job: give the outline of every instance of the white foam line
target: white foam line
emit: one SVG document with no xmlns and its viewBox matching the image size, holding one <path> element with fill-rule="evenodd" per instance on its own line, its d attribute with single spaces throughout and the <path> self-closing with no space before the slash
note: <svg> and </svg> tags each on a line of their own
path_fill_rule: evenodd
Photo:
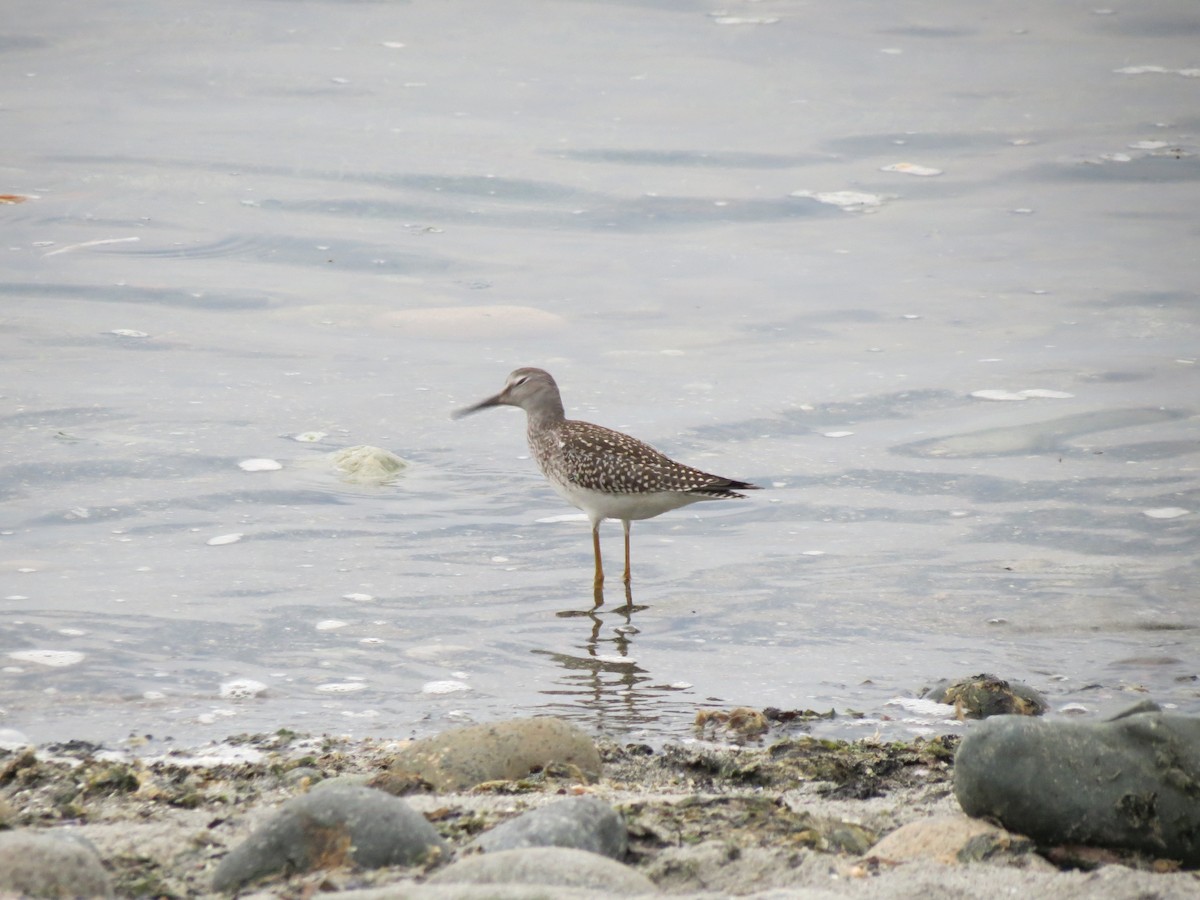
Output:
<svg viewBox="0 0 1200 900">
<path fill-rule="evenodd" d="M 95 246 L 110 244 L 141 241 L 139 236 L 96 240 L 74 244 L 62 247 L 44 254 L 44 258 L 79 249 Z"/>
</svg>

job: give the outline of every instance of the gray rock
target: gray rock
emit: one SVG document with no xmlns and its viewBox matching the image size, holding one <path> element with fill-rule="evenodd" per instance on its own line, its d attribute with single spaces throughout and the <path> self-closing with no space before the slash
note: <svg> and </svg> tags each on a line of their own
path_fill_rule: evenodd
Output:
<svg viewBox="0 0 1200 900">
<path fill-rule="evenodd" d="M 213 877 L 214 891 L 233 891 L 256 878 L 276 872 L 286 873 L 351 865 L 364 869 L 398 865 L 413 865 L 425 861 L 430 855 L 447 852 L 446 844 L 424 818 L 401 799 L 370 788 L 347 785 L 332 785 L 287 802 L 278 812 L 224 858 Z"/>
<path fill-rule="evenodd" d="M 628 847 L 627 833 L 623 817 L 608 804 L 596 797 L 582 796 L 562 800 L 528 812 L 501 824 L 483 834 L 470 846 L 490 852 L 529 847 L 567 847 L 595 853 L 618 860 L 623 859 Z"/>
<path fill-rule="evenodd" d="M 518 884 L 599 890 L 607 891 L 614 896 L 653 893 L 658 891 L 653 882 L 631 868 L 599 855 L 575 849 L 555 847 L 541 847 L 508 850 L 465 857 L 434 874 L 429 880 L 430 884 L 470 883 L 475 884 Z"/>
<path fill-rule="evenodd" d="M 388 773 L 375 781 L 376 786 L 394 792 L 402 792 L 410 780 L 417 779 L 440 791 L 463 790 L 487 781 L 519 779 L 553 764 L 565 766 L 576 771 L 581 779 L 592 781 L 599 777 L 601 766 L 599 754 L 592 739 L 573 725 L 555 717 L 536 717 L 448 730 L 434 737 L 417 741 L 397 754 Z"/>
<path fill-rule="evenodd" d="M 112 884 L 94 847 L 84 839 L 57 831 L 43 832 L 15 831 L 0 833 L 0 894 L 33 897 L 112 897 Z"/>
<path fill-rule="evenodd" d="M 967 815 L 996 819 L 1009 830 L 1027 835 L 1042 845 L 1079 844 L 1135 850 L 1200 866 L 1200 718 L 1164 713 L 1149 702 L 1099 723 L 1048 721 L 1010 716 L 990 718 L 971 730 L 961 744 L 955 760 L 955 794 Z"/>
</svg>

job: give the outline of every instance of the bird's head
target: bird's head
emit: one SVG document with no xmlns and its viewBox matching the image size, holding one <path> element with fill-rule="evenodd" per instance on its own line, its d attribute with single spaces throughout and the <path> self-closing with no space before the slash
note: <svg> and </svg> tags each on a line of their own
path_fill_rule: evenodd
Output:
<svg viewBox="0 0 1200 900">
<path fill-rule="evenodd" d="M 514 370 L 509 376 L 503 389 L 495 395 L 477 403 L 454 412 L 452 417 L 459 418 L 488 408 L 505 405 L 521 407 L 528 413 L 539 413 L 546 412 L 553 414 L 556 409 L 561 416 L 562 408 L 559 390 L 552 376 L 542 369 L 526 367 Z"/>
</svg>

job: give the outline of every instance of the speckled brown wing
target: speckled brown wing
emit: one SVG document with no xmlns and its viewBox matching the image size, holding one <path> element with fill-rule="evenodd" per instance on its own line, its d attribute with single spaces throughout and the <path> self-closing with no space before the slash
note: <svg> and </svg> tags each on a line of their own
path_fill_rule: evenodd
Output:
<svg viewBox="0 0 1200 900">
<path fill-rule="evenodd" d="M 561 482 L 596 491 L 619 494 L 666 492 L 686 493 L 715 498 L 741 498 L 734 489 L 757 489 L 755 485 L 710 474 L 674 461 L 644 442 L 619 432 L 585 422 L 568 420 L 555 429 L 552 441 L 562 448 L 546 446 L 543 454 L 535 446 L 534 453 L 547 476 Z"/>
</svg>

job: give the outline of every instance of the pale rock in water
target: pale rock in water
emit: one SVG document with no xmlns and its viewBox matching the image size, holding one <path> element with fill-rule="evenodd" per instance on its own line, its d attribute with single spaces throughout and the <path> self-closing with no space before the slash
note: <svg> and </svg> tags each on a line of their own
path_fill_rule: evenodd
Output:
<svg viewBox="0 0 1200 900">
<path fill-rule="evenodd" d="M 369 445 L 357 445 L 340 450 L 330 455 L 331 462 L 344 475 L 344 480 L 356 483 L 386 483 L 407 467 L 408 463 L 403 459 L 390 451 Z"/>
</svg>

